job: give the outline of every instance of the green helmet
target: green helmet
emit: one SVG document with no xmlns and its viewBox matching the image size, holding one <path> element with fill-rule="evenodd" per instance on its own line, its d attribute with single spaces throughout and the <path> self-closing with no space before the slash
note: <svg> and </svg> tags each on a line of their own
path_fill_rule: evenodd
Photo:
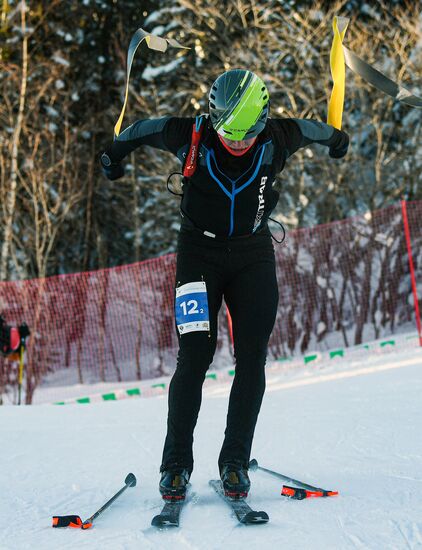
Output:
<svg viewBox="0 0 422 550">
<path fill-rule="evenodd" d="M 257 136 L 264 128 L 269 114 L 269 96 L 268 91 L 262 79 L 252 72 L 247 70 L 235 69 L 226 72 L 219 76 L 212 86 L 209 95 L 209 108 L 211 123 L 218 134 L 230 140 L 240 140 L 247 139 Z"/>
</svg>

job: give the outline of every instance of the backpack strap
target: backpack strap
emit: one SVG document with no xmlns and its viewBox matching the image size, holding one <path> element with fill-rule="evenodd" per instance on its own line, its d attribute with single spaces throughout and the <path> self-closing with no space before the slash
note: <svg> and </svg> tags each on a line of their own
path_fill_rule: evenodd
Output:
<svg viewBox="0 0 422 550">
<path fill-rule="evenodd" d="M 199 148 L 200 142 L 207 117 L 207 115 L 198 115 L 192 128 L 192 134 L 190 147 L 184 164 L 182 172 L 184 177 L 192 177 L 196 171 L 197 165 L 197 161 L 199 152 Z"/>
</svg>

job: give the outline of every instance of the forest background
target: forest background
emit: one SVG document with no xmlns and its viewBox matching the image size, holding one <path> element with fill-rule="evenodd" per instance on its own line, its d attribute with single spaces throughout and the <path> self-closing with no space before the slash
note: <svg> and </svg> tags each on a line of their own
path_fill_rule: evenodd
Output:
<svg viewBox="0 0 422 550">
<path fill-rule="evenodd" d="M 112 139 L 113 127 L 122 105 L 126 73 L 126 51 L 133 32 L 139 27 L 162 36 L 175 38 L 191 50 L 169 49 L 164 55 L 144 48 L 135 57 L 124 127 L 137 119 L 170 115 L 190 116 L 207 111 L 208 88 L 223 70 L 244 66 L 258 73 L 269 86 L 272 117 L 302 117 L 326 121 L 331 84 L 329 61 L 334 14 L 351 18 L 344 43 L 355 53 L 420 96 L 422 92 L 422 10 L 420 2 L 303 1 L 253 0 L 124 0 L 45 0 L 24 2 L 1 0 L 0 50 L 0 280 L 14 280 L 97 269 L 126 264 L 174 251 L 179 222 L 178 199 L 166 191 L 166 176 L 178 167 L 171 155 L 145 147 L 125 159 L 126 177 L 111 183 L 101 173 L 98 160 L 103 147 Z M 378 92 L 347 70 L 343 129 L 349 133 L 352 142 L 345 161 L 332 161 L 314 147 L 299 151 L 280 176 L 281 195 L 275 217 L 290 229 L 329 222 L 396 204 L 403 197 L 409 200 L 422 199 L 421 178 L 422 164 L 421 113 Z"/>
</svg>

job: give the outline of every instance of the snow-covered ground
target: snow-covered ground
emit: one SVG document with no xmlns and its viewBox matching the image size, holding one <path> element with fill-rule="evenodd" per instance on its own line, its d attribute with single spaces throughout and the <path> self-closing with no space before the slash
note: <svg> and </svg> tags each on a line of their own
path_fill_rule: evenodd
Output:
<svg viewBox="0 0 422 550">
<path fill-rule="evenodd" d="M 296 378 L 311 377 L 323 373 L 336 372 L 342 369 L 349 371 L 360 367 L 369 361 L 373 364 L 384 363 L 387 354 L 406 351 L 419 346 L 419 339 L 416 332 L 405 331 L 372 341 L 367 338 L 363 344 L 345 348 L 337 347 L 322 351 L 312 350 L 305 355 L 296 355 L 267 363 L 267 380 L 269 384 L 290 383 Z M 33 404 L 79 403 L 93 402 L 113 399 L 126 399 L 139 393 L 143 398 L 167 394 L 170 376 L 150 378 L 140 381 L 134 379 L 124 382 L 101 382 L 80 384 L 76 382 L 75 369 L 64 368 L 53 371 L 52 376 L 48 375 L 36 389 L 32 400 Z M 231 356 L 222 354 L 218 358 L 218 369 L 210 370 L 205 385 L 206 392 L 221 391 L 220 381 L 232 381 L 233 363 Z M 17 403 L 17 388 L 14 392 L 2 396 L 5 404 Z"/>
<path fill-rule="evenodd" d="M 217 475 L 217 459 L 224 429 L 229 383 L 209 384 L 206 389 L 195 437 L 195 468 L 192 478 L 192 498 L 183 511 L 180 529 L 160 532 L 150 527 L 150 520 L 161 508 L 157 487 L 167 408 L 165 396 L 84 405 L 13 407 L 0 407 L 0 550 L 96 549 L 100 550 L 165 549 L 316 549 L 422 549 L 422 349 L 414 348 L 368 357 L 359 364 L 332 363 L 327 368 L 303 369 L 291 377 L 269 370 L 267 391 L 256 432 L 253 455 L 263 465 L 316 485 L 339 491 L 340 497 L 292 501 L 280 496 L 282 483 L 261 472 L 252 472 L 251 507 L 268 511 L 270 522 L 264 526 L 240 526 L 231 515 L 229 509 L 208 486 L 208 480 Z M 51 528 L 51 515 L 79 514 L 84 520 L 122 486 L 128 472 L 137 475 L 138 485 L 130 489 L 86 531 Z"/>
</svg>

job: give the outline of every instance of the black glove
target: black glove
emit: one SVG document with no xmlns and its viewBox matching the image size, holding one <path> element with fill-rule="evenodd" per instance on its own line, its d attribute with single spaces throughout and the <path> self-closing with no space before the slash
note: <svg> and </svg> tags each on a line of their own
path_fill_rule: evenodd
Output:
<svg viewBox="0 0 422 550">
<path fill-rule="evenodd" d="M 100 161 L 103 173 L 110 180 L 115 180 L 121 178 L 124 174 L 124 169 L 120 162 L 113 163 L 107 153 L 104 152 L 101 157 Z"/>
<path fill-rule="evenodd" d="M 338 159 L 343 157 L 347 154 L 349 143 L 349 139 L 348 135 L 344 132 L 341 132 L 342 136 L 342 138 L 339 144 L 335 147 L 330 147 L 329 150 L 329 155 L 331 158 Z"/>
<path fill-rule="evenodd" d="M 18 328 L 21 339 L 23 338 L 27 338 L 31 334 L 28 326 L 24 321 Z"/>
</svg>

